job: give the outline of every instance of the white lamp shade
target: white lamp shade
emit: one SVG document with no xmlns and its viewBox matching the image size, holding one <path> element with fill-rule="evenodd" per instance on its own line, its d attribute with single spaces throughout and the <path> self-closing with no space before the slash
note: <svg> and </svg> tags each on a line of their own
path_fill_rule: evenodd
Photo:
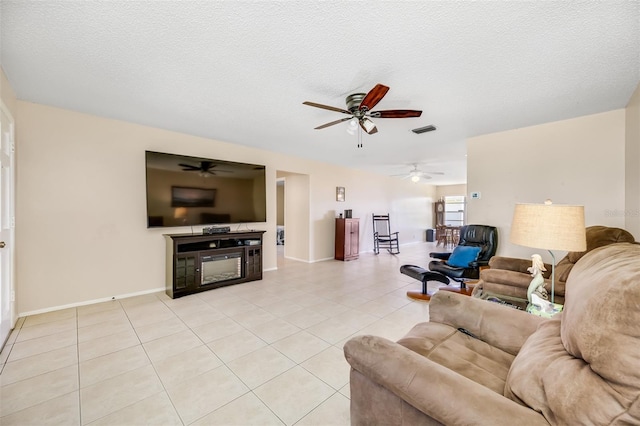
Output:
<svg viewBox="0 0 640 426">
<path fill-rule="evenodd" d="M 510 237 L 512 243 L 524 246 L 549 250 L 574 251 L 586 251 L 586 238 L 584 216 L 584 206 L 564 205 L 550 204 L 516 204 L 513 219 Z"/>
</svg>

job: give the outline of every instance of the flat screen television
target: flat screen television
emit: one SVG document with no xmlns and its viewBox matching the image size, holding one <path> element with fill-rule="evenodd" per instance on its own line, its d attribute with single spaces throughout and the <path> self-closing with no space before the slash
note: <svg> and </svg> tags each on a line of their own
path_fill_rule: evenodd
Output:
<svg viewBox="0 0 640 426">
<path fill-rule="evenodd" d="M 149 151 L 145 151 L 146 182 L 147 228 L 266 222 L 266 191 L 265 166 L 260 165 Z"/>
</svg>

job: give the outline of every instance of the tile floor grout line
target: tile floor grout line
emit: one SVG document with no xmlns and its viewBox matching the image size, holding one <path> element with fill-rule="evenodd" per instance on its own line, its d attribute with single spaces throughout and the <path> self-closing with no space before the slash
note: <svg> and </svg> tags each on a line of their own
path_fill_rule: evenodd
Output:
<svg viewBox="0 0 640 426">
<path fill-rule="evenodd" d="M 253 392 L 252 388 L 228 366 L 227 362 L 222 359 L 214 350 L 209 347 L 207 343 L 203 341 L 201 337 L 197 335 L 189 325 L 163 301 L 161 300 L 164 306 L 171 310 L 178 319 L 186 326 L 189 331 L 195 335 L 202 344 L 202 346 L 206 347 L 216 358 L 220 360 L 221 365 L 212 369 L 211 371 L 224 366 L 229 371 L 247 388 L 247 392 L 246 392 L 214 410 L 205 414 L 189 424 L 192 424 L 221 408 L 240 398 L 248 393 Z M 141 342 L 141 345 L 151 364 L 163 387 L 164 391 L 169 399 L 175 411 L 180 418 L 181 422 L 186 425 L 185 419 L 182 416 L 175 405 L 175 403 L 167 389 L 165 384 L 160 377 L 155 364 L 149 357 L 147 350 Z M 269 347 L 269 344 L 258 336 L 253 333 L 243 325 L 239 324 L 241 326 L 247 331 L 253 334 L 257 338 L 261 340 Z M 230 362 L 252 353 L 260 349 L 256 349 L 240 357 L 234 358 Z M 225 317 L 237 323 L 233 318 L 229 317 L 226 313 L 222 312 Z M 202 301 L 206 304 L 217 310 L 216 308 L 210 305 L 206 301 Z M 181 332 L 179 331 L 170 335 L 179 333 Z"/>
<path fill-rule="evenodd" d="M 185 420 L 178 410 L 173 399 L 168 391 L 166 386 L 163 380 L 162 380 L 155 364 L 149 355 L 148 351 L 141 339 L 135 326 L 131 323 L 131 326 L 136 334 L 137 337 L 140 342 L 140 345 L 145 354 L 146 357 L 161 385 L 163 390 L 176 414 L 179 418 L 183 426 L 186 425 Z M 187 329 L 191 330 L 189 326 L 176 314 L 170 308 L 164 301 L 158 299 L 163 305 L 170 309 L 173 314 L 187 327 Z M 181 332 L 180 331 L 169 335 L 163 336 L 144 343 L 148 343 L 165 337 L 167 337 Z M 126 310 L 127 309 L 123 307 L 125 314 L 130 321 L 129 315 L 127 314 Z M 131 406 L 141 401 L 138 401 L 130 405 Z M 195 335 L 200 340 L 199 336 Z M 107 415 L 113 414 L 112 412 Z M 122 408 L 118 410 L 119 412 Z M 202 343 L 206 346 L 206 344 Z"/>
<path fill-rule="evenodd" d="M 330 395 L 325 399 L 320 402 L 299 419 L 293 423 L 292 424 L 291 426 L 294 426 L 302 421 L 305 417 L 309 415 L 315 410 L 339 392 L 340 391 L 336 391 Z"/>
</svg>

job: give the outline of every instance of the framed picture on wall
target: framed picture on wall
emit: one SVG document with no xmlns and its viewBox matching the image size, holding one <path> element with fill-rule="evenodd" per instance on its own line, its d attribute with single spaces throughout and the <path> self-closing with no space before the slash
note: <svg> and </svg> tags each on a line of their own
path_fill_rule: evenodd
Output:
<svg viewBox="0 0 640 426">
<path fill-rule="evenodd" d="M 336 187 L 336 201 L 343 202 L 345 201 L 345 188 L 343 187 Z"/>
</svg>

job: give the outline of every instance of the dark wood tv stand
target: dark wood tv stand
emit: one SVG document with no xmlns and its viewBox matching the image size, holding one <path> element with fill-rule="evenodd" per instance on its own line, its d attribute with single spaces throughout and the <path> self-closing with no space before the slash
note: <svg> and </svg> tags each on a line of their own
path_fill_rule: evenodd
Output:
<svg viewBox="0 0 640 426">
<path fill-rule="evenodd" d="M 215 234 L 165 234 L 167 259 L 166 264 L 166 292 L 170 297 L 175 298 L 224 286 L 262 279 L 262 237 L 265 231 L 237 231 Z"/>
</svg>

